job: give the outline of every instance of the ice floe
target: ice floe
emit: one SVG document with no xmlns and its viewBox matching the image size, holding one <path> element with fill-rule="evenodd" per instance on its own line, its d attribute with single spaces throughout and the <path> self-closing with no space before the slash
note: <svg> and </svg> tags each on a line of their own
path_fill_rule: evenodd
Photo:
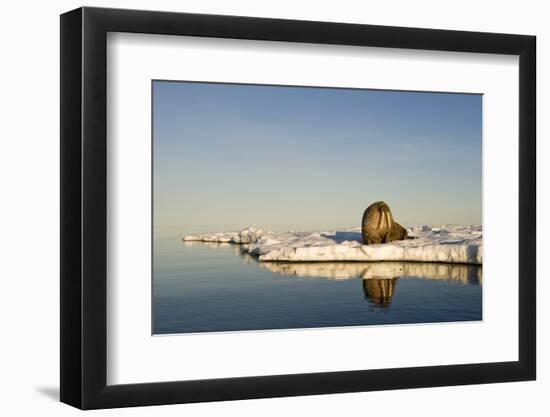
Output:
<svg viewBox="0 0 550 417">
<path fill-rule="evenodd" d="M 224 232 L 189 235 L 184 236 L 183 241 L 196 241 L 241 244 L 241 249 L 262 261 L 306 262 L 341 262 L 402 261 L 482 264 L 482 226 L 462 226 L 458 225 L 434 226 L 422 225 L 407 227 L 409 239 L 382 244 L 362 245 L 360 228 L 320 232 L 272 232 L 250 227 L 238 232 Z"/>
</svg>

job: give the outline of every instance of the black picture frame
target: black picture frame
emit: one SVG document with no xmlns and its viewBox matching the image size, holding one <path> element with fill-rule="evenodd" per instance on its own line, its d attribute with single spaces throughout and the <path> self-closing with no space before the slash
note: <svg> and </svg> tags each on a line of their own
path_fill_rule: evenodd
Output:
<svg viewBox="0 0 550 417">
<path fill-rule="evenodd" d="M 61 341 L 61 401 L 82 409 L 90 409 L 320 394 L 532 380 L 536 378 L 536 121 L 536 38 L 532 36 L 305 21 L 84 7 L 61 15 Z M 106 310 L 107 288 L 107 180 L 106 41 L 108 32 L 121 32 L 329 44 L 518 55 L 519 64 L 519 272 L 519 292 L 519 361 L 506 362 L 281 375 L 118 385 L 107 385 L 107 314 Z"/>
</svg>

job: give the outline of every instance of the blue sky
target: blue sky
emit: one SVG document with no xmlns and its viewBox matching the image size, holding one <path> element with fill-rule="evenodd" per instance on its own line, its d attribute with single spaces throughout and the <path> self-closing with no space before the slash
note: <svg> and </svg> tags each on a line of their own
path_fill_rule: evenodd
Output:
<svg viewBox="0 0 550 417">
<path fill-rule="evenodd" d="M 389 204 L 397 221 L 404 223 L 440 224 L 481 224 L 482 150 L 482 95 L 297 87 L 153 81 L 154 218 L 156 232 L 188 233 L 238 229 L 249 225 L 274 230 L 308 230 L 359 226 L 363 210 L 373 201 L 384 200 Z"/>
</svg>

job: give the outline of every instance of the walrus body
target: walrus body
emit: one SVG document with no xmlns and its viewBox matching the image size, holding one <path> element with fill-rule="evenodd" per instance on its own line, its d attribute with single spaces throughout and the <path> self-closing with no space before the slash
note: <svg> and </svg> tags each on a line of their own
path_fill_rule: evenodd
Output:
<svg viewBox="0 0 550 417">
<path fill-rule="evenodd" d="M 389 207 L 385 202 L 380 201 L 372 204 L 365 210 L 362 220 L 362 237 L 364 245 L 386 243 L 398 240 L 403 240 L 407 238 L 407 233 L 406 229 L 396 222 L 394 220 Z"/>
</svg>

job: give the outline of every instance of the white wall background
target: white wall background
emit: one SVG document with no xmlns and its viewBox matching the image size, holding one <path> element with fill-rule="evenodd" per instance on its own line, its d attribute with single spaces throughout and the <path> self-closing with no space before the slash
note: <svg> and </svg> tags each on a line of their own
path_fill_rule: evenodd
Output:
<svg viewBox="0 0 550 417">
<path fill-rule="evenodd" d="M 58 402 L 59 272 L 59 14 L 82 5 L 77 1 L 63 0 L 55 2 L 26 1 L 3 4 L 0 42 L 2 47 L 0 110 L 2 148 L 0 170 L 2 201 L 0 205 L 2 262 L 0 266 L 3 292 L 0 307 L 2 342 L 0 346 L 0 409 L 2 415 L 75 415 L 79 411 Z M 426 1 L 314 1 L 284 0 L 265 2 L 250 0 L 196 0 L 180 1 L 158 0 L 88 1 L 85 5 L 272 17 L 434 28 L 533 34 L 538 37 L 538 90 L 539 235 L 538 310 L 539 352 L 538 381 L 534 382 L 290 398 L 98 411 L 95 415 L 186 415 L 200 416 L 221 415 L 236 416 L 313 414 L 325 416 L 344 413 L 348 415 L 396 415 L 400 414 L 429 416 L 502 415 L 543 415 L 550 410 L 545 394 L 550 390 L 550 366 L 545 352 L 549 351 L 550 331 L 545 319 L 550 313 L 550 303 L 544 296 L 550 289 L 548 282 L 550 268 L 543 258 L 550 248 L 550 222 L 540 214 L 550 209 L 549 194 L 544 188 L 550 169 L 541 163 L 550 158 L 549 146 L 541 140 L 548 131 L 547 121 L 543 119 L 546 101 L 550 94 L 550 85 L 543 72 L 549 73 L 550 33 L 545 2 L 526 0 L 519 2 L 463 0 L 459 2 Z"/>
</svg>

